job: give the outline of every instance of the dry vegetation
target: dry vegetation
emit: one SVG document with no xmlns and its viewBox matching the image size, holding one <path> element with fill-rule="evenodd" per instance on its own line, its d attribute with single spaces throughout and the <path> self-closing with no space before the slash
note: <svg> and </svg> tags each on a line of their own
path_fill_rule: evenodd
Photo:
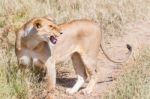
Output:
<svg viewBox="0 0 150 99">
<path fill-rule="evenodd" d="M 16 58 L 14 52 L 15 31 L 24 23 L 31 18 L 37 16 L 51 15 L 56 21 L 58 23 L 64 22 L 75 19 L 82 19 L 80 18 L 92 19 L 96 21 L 101 24 L 103 33 L 105 33 L 105 38 L 110 39 L 122 35 L 122 28 L 128 23 L 141 20 L 150 20 L 150 0 L 0 0 L 0 58 L 0 95 L 1 99 L 27 99 L 32 94 L 31 91 L 27 91 L 27 87 L 26 79 L 25 75 L 17 73 L 17 65 Z M 149 72 L 150 68 L 149 57 L 150 59 L 150 54 L 146 49 L 146 53 L 144 50 L 143 54 L 137 57 L 135 62 L 124 67 L 131 67 L 124 71 L 122 76 L 117 79 L 117 87 L 115 87 L 113 91 L 107 93 L 105 98 L 114 99 L 150 99 L 150 85 L 148 80 L 150 76 Z M 40 88 L 39 85 L 35 87 Z M 31 76 L 33 75 L 28 75 Z"/>
<path fill-rule="evenodd" d="M 139 56 L 136 57 L 135 61 L 131 63 L 124 66 L 124 70 L 122 74 L 123 74 L 122 76 L 118 77 L 115 88 L 111 90 L 113 91 L 111 92 L 109 92 L 106 96 L 105 98 L 108 99 L 149 99 L 150 97 L 150 85 L 149 87 L 150 81 L 150 74 L 149 72 L 150 68 L 150 64 L 149 60 L 150 56 L 149 49 L 146 49 L 141 52 Z"/>
</svg>

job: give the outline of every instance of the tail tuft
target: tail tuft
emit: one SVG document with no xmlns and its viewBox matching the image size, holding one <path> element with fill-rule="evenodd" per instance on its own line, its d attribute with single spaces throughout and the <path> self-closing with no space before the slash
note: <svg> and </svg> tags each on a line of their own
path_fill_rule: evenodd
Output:
<svg viewBox="0 0 150 99">
<path fill-rule="evenodd" d="M 129 51 L 132 51 L 132 49 L 131 45 L 128 44 L 126 45 Z"/>
</svg>

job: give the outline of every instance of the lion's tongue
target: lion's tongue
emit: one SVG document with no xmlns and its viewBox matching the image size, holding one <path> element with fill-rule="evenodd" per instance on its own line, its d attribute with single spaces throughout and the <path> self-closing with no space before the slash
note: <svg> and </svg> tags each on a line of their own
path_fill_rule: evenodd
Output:
<svg viewBox="0 0 150 99">
<path fill-rule="evenodd" d="M 56 44 L 57 40 L 54 36 L 50 36 L 50 41 L 54 44 Z"/>
</svg>

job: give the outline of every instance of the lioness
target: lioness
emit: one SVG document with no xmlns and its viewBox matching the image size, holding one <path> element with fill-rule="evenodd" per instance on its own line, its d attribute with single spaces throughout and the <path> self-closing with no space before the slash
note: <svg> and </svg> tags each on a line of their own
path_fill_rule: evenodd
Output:
<svg viewBox="0 0 150 99">
<path fill-rule="evenodd" d="M 47 72 L 48 82 L 49 86 L 48 89 L 51 90 L 55 88 L 56 79 L 56 75 L 55 64 L 59 63 L 65 60 L 66 58 L 71 57 L 75 71 L 77 75 L 77 80 L 74 86 L 73 87 L 66 90 L 68 93 L 73 94 L 79 90 L 84 83 L 87 77 L 87 72 L 90 77 L 90 80 L 86 88 L 81 91 L 85 94 L 90 94 L 92 91 L 94 85 L 95 85 L 97 78 L 97 74 L 96 70 L 97 64 L 97 56 L 101 45 L 102 33 L 100 32 L 100 28 L 98 24 L 96 22 L 88 20 L 80 19 L 82 20 L 75 20 L 70 22 L 57 25 L 53 23 L 53 21 L 48 19 L 44 17 L 40 18 L 36 18 L 26 23 L 20 30 L 22 31 L 17 33 L 16 46 L 16 53 L 19 61 L 20 61 L 24 60 L 25 64 L 24 65 L 28 64 L 30 59 L 31 58 L 37 62 L 37 61 L 43 63 L 37 65 L 42 65 L 47 68 Z M 126 58 L 122 62 L 128 59 L 132 51 L 131 45 L 127 45 L 129 52 Z M 52 41 L 56 40 L 56 44 Z M 103 53 L 109 58 L 105 52 Z M 113 62 L 115 60 L 109 59 Z"/>
</svg>

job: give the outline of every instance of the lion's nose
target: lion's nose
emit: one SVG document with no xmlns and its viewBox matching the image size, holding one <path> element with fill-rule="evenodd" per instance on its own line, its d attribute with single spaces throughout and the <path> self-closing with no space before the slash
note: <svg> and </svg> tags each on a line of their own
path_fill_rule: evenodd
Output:
<svg viewBox="0 0 150 99">
<path fill-rule="evenodd" d="M 63 32 L 60 32 L 60 34 L 63 34 Z"/>
</svg>

